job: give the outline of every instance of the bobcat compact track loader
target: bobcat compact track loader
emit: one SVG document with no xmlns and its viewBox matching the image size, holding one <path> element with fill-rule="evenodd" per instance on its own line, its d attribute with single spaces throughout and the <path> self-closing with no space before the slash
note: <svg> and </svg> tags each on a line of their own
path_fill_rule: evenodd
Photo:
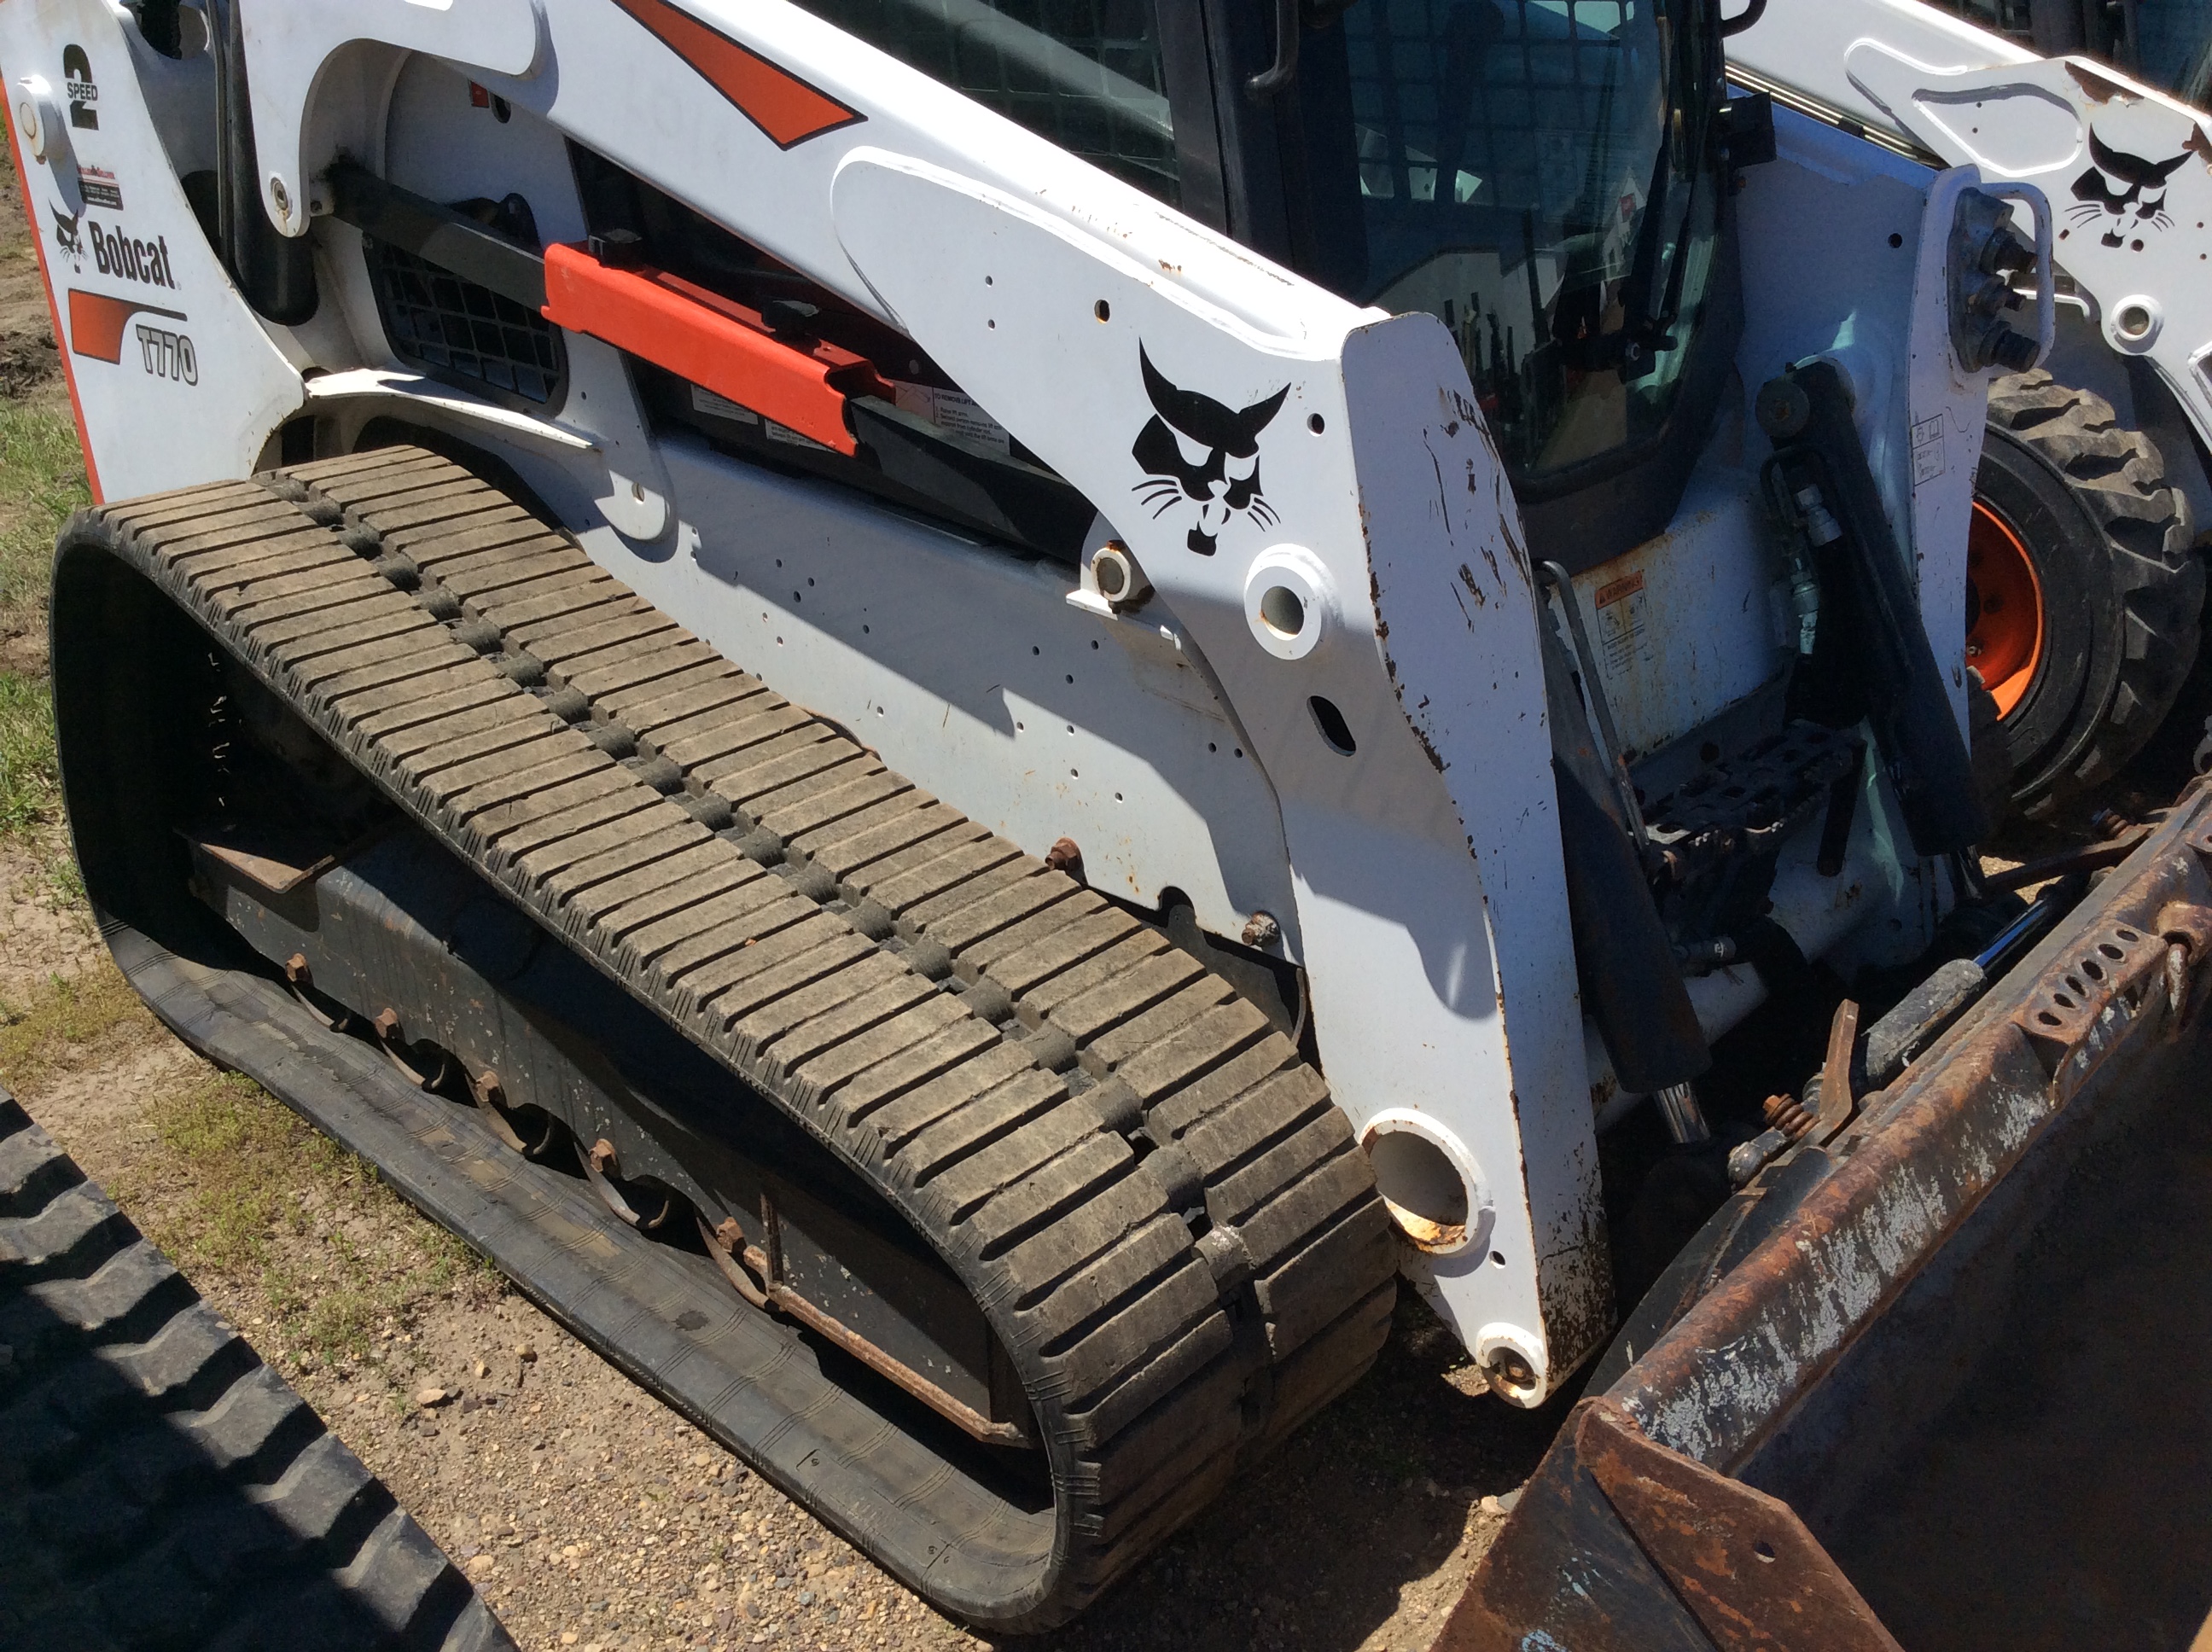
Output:
<svg viewBox="0 0 2212 1652">
<path fill-rule="evenodd" d="M 1705 0 L 1228 7 L 1174 0 L 1036 8 L 969 0 L 15 1 L 0 9 L 0 68 L 96 497 L 57 550 L 52 667 L 67 799 L 87 885 L 121 966 L 171 1026 L 355 1146 L 569 1324 L 945 1610 L 1002 1631 L 1065 1619 L 1374 1359 L 1401 1273 L 1465 1343 L 1504 1404 L 1538 1406 L 1608 1343 L 1617 1319 L 1607 1205 L 1636 1194 L 1637 1157 L 1601 1171 L 1599 1139 L 1651 1096 L 1674 1143 L 1697 1151 L 1711 1042 L 1816 966 L 1847 978 L 1920 958 L 1972 881 L 1984 815 L 1967 764 L 1963 560 L 1989 373 L 2049 344 L 2051 219 L 2033 189 L 2033 247 L 1968 168 L 1938 173 L 1723 87 L 1719 15 Z M 2017 282 L 2037 290 L 2035 338 L 2006 319 Z"/>
<path fill-rule="evenodd" d="M 2034 815 L 2086 805 L 2149 739 L 2170 709 L 2195 721 L 2212 710 L 2201 685 L 2185 694 L 2198 651 L 2206 576 L 2198 529 L 2212 519 L 2212 118 L 2144 75 L 2163 73 L 2201 94 L 2212 33 L 2190 5 L 2003 7 L 1987 28 L 1923 0 L 1764 0 L 1729 42 L 1731 78 L 1934 165 L 1975 165 L 1985 177 L 2035 183 L 2058 201 L 2059 325 L 2045 370 L 2004 374 L 1993 384 L 1969 550 L 1969 653 L 1987 684 L 2014 802 Z M 2075 53 L 2100 46 L 2136 67 L 2125 71 Z M 2033 9 L 2033 27 L 1993 32 L 2008 16 Z"/>
</svg>

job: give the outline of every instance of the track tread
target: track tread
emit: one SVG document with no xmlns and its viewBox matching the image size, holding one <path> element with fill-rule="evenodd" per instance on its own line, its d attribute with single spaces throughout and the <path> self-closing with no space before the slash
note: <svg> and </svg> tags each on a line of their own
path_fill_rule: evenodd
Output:
<svg viewBox="0 0 2212 1652">
<path fill-rule="evenodd" d="M 1076 1513 L 1049 1595 L 1008 1622 L 1041 1628 L 1077 1609 L 1226 1474 L 1237 1442 L 1280 1429 L 1232 1347 L 1231 1310 L 1286 1326 L 1334 1322 L 1389 1284 L 1395 1258 L 1327 1278 L 1315 1267 L 1223 1291 L 1167 1196 L 1188 1169 L 1164 1182 L 1078 1090 L 1133 1062 L 1156 1107 L 1182 1100 L 1181 1078 L 1235 1068 L 1263 1022 L 1188 955 L 902 778 L 835 730 L 777 695 L 596 568 L 574 544 L 445 460 L 415 455 L 299 467 L 261 480 L 283 508 L 265 510 L 229 484 L 204 492 L 244 560 L 209 584 L 167 550 L 198 527 L 188 494 L 95 512 L 91 526 L 295 703 L 319 730 L 525 907 L 902 1200 L 991 1313 L 1044 1418 L 1064 1491 L 1108 1482 L 1132 1487 L 1126 1506 Z M 1305 1210 L 1382 1212 L 1372 1186 L 1299 1162 L 1300 1181 L 1251 1208 L 1285 1229 Z M 290 623 L 241 640 L 236 620 L 345 586 L 345 647 Z M 1235 1394 L 1215 1420 L 1168 1430 L 1127 1395 Z M 1337 1343 L 1329 1370 L 1309 1386 L 1325 1399 L 1371 1362 L 1381 1340 Z M 737 819 L 719 834 L 659 793 L 672 784 L 726 800 Z M 422 586 L 411 598 L 351 576 L 332 544 Z M 1176 1460 L 1152 1455 L 1167 1436 L 1209 1443 Z M 405 623 L 434 594 L 446 624 Z M 962 994 L 938 989 L 957 955 Z M 1219 1169 L 1252 1176 L 1253 1155 Z"/>
<path fill-rule="evenodd" d="M 0 1370 L 0 1644 L 137 1649 L 181 1645 L 441 1649 L 442 1652 L 512 1652 L 514 1644 L 464 1577 L 310 1408 L 198 1299 L 187 1283 L 1 1089 L 0 1095 L 0 1333 L 14 1355 Z M 48 1218 L 62 1200 L 92 1209 L 115 1242 L 52 1253 L 38 1236 L 58 1230 Z"/>
</svg>

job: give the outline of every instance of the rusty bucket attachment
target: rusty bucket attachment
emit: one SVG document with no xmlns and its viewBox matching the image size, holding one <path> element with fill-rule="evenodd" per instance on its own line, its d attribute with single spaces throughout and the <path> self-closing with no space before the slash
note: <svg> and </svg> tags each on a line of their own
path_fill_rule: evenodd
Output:
<svg viewBox="0 0 2212 1652">
<path fill-rule="evenodd" d="M 1715 1282 L 1570 1418 L 1436 1643 L 1441 1652 L 1646 1652 L 1809 1649 L 1827 1652 L 2022 1652 L 2122 1646 L 2144 1652 L 2212 1643 L 2212 791 L 2199 784 L 2050 936 L 1832 1140 L 1808 1130 L 1729 1204 L 1692 1248 Z"/>
</svg>

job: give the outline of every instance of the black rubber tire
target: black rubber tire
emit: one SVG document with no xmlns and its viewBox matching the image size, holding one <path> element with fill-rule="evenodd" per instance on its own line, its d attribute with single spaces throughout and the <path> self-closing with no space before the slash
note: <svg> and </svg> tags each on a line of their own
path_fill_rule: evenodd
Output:
<svg viewBox="0 0 2212 1652">
<path fill-rule="evenodd" d="M 1999 378 L 1990 388 L 1985 446 L 1976 481 L 1976 498 L 2010 529 L 2027 549 L 2042 589 L 2045 635 L 2042 659 L 2027 688 L 2000 726 L 2015 808 L 2030 817 L 2048 818 L 2083 804 L 2146 744 L 2179 693 L 2197 658 L 2206 580 L 2183 494 L 2167 483 L 2164 459 L 2149 436 L 2121 425 L 2110 404 L 2094 394 L 2061 385 L 2041 369 Z"/>
<path fill-rule="evenodd" d="M 0 1088 L 0 1646 L 107 1652 L 161 1649 L 419 1649 L 421 1652 L 514 1652 L 514 1644 L 464 1576 L 312 1409 L 223 1322 L 110 1201 Z"/>
</svg>

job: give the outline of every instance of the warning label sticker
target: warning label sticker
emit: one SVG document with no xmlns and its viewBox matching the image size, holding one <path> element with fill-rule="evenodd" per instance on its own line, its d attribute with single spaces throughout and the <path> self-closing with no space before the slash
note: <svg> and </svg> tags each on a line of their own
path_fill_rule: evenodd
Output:
<svg viewBox="0 0 2212 1652">
<path fill-rule="evenodd" d="M 1620 675 L 1648 653 L 1646 643 L 1649 602 L 1643 572 L 1637 571 L 1600 586 L 1595 594 L 1598 641 L 1608 674 Z"/>
<path fill-rule="evenodd" d="M 1949 468 L 1945 447 L 1943 418 L 1939 415 L 1914 423 L 1911 429 L 1913 482 L 1914 488 L 1943 476 Z"/>
</svg>

